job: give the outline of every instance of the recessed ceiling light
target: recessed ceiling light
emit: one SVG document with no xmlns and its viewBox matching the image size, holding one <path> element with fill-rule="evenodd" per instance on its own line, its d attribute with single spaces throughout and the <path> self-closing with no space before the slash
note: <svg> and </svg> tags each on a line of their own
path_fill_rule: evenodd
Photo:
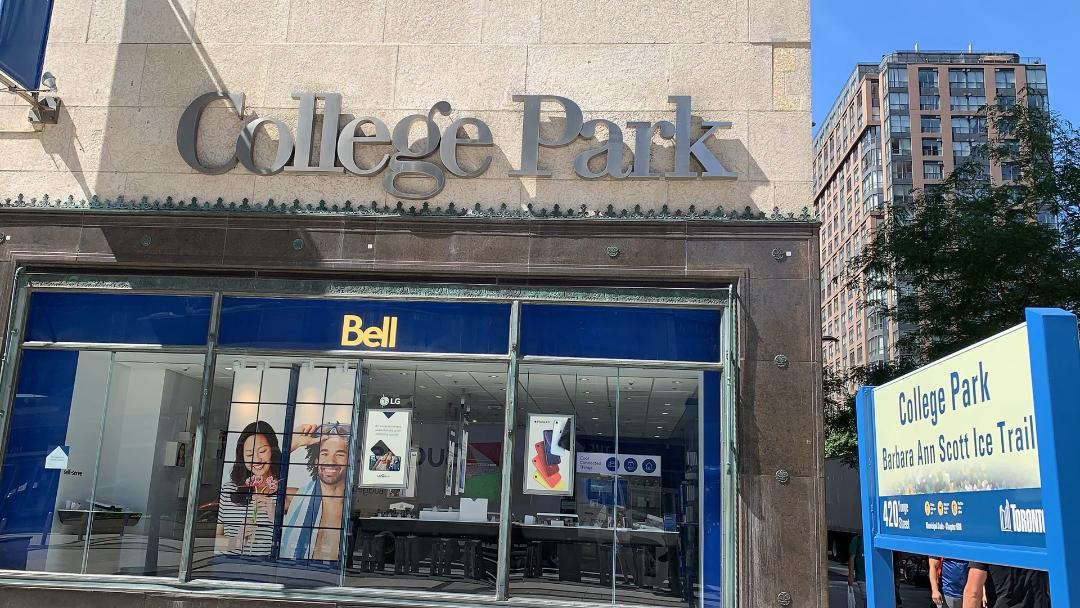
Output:
<svg viewBox="0 0 1080 608">
<path fill-rule="evenodd" d="M 586 391 L 588 390 L 584 391 L 584 394 L 589 394 L 592 392 L 590 391 Z"/>
<path fill-rule="evenodd" d="M 657 426 L 658 431 L 659 430 L 661 430 L 665 427 L 661 426 Z"/>
<path fill-rule="evenodd" d="M 592 417 L 592 420 L 599 420 L 599 418 L 597 417 Z"/>
<path fill-rule="evenodd" d="M 683 382 L 679 380 L 676 380 L 672 383 L 676 384 L 680 384 Z"/>
<path fill-rule="evenodd" d="M 490 378 L 496 378 L 500 377 L 500 376 L 496 374 L 494 374 L 487 376 Z"/>
<path fill-rule="evenodd" d="M 663 405 L 667 406 L 671 406 L 671 403 L 666 403 Z"/>
<path fill-rule="evenodd" d="M 661 412 L 661 415 L 669 415 L 669 412 L 663 411 L 665 412 Z"/>
<path fill-rule="evenodd" d="M 593 401 L 587 401 L 587 404 L 595 404 L 595 402 Z"/>
<path fill-rule="evenodd" d="M 589 381 L 589 378 L 581 378 L 581 381 L 585 382 Z"/>
<path fill-rule="evenodd" d="M 656 438 L 660 438 L 660 435 L 655 435 L 652 437 Z"/>
<path fill-rule="evenodd" d="M 400 372 L 400 375 L 405 376 L 409 375 L 408 372 Z"/>
<path fill-rule="evenodd" d="M 426 389 L 428 387 L 424 385 L 419 385 L 418 388 L 422 389 Z"/>
<path fill-rule="evenodd" d="M 444 396 L 440 395 L 435 395 L 435 398 L 441 398 Z"/>
</svg>

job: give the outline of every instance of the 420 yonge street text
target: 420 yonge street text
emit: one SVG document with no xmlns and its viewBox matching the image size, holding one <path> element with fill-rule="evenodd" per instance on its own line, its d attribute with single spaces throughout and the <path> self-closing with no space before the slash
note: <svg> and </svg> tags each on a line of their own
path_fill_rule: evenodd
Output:
<svg viewBox="0 0 1080 608">
<path fill-rule="evenodd" d="M 208 166 L 199 158 L 197 140 L 202 114 L 213 101 L 228 100 L 239 118 L 243 118 L 245 94 L 209 92 L 198 97 L 186 108 L 179 122 L 176 136 L 179 153 L 186 163 L 201 174 L 221 174 L 240 164 L 257 175 L 272 175 L 282 172 L 374 176 L 386 170 L 382 185 L 392 195 L 409 200 L 433 197 L 444 188 L 447 172 L 462 178 L 474 178 L 484 173 L 493 161 L 488 155 L 473 169 L 464 168 L 457 157 L 460 146 L 493 147 L 491 128 L 478 118 L 466 117 L 454 120 L 441 130 L 435 120 L 436 115 L 449 116 L 452 110 L 449 101 L 438 101 L 427 113 L 405 116 L 390 130 L 384 122 L 373 116 L 355 117 L 339 130 L 343 97 L 338 93 L 316 92 L 293 93 L 292 98 L 299 100 L 299 119 L 295 139 L 288 125 L 280 119 L 261 117 L 247 121 L 237 135 L 234 154 L 223 164 Z M 719 129 L 733 126 L 727 121 L 702 121 L 703 133 L 694 134 L 692 125 L 690 96 L 669 96 L 669 102 L 675 104 L 675 121 L 629 122 L 626 126 L 634 131 L 632 161 L 628 167 L 622 127 L 607 119 L 584 120 L 581 108 L 569 98 L 551 95 L 515 95 L 512 99 L 523 104 L 520 168 L 510 171 L 510 176 L 551 177 L 551 173 L 539 166 L 540 149 L 566 146 L 581 138 L 592 140 L 601 126 L 609 137 L 598 146 L 579 153 L 574 160 L 574 172 L 584 179 L 658 179 L 662 175 L 650 168 L 650 150 L 654 132 L 674 143 L 674 167 L 662 176 L 668 179 L 716 178 L 735 179 L 737 175 L 725 167 L 705 143 Z M 261 129 L 273 124 L 279 137 L 274 160 L 265 166 L 257 166 L 254 156 L 255 140 Z M 564 120 L 555 137 L 541 135 L 541 108 L 544 101 L 560 106 Z M 392 146 L 392 150 L 367 166 L 360 166 L 355 157 L 355 146 Z M 315 163 L 311 161 L 317 102 L 322 101 L 321 137 Z M 397 180 L 404 176 L 424 178 L 429 187 L 419 191 L 404 189 Z M 416 122 L 422 122 L 427 136 L 410 143 L 410 132 Z M 702 172 L 691 169 L 691 157 L 700 165 Z M 602 165 L 594 170 L 591 161 L 603 159 Z M 439 163 L 424 160 L 438 153 Z"/>
</svg>

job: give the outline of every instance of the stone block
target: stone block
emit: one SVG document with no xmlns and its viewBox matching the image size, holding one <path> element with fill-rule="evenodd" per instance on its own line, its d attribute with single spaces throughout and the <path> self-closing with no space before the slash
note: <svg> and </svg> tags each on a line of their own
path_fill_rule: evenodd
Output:
<svg viewBox="0 0 1080 608">
<path fill-rule="evenodd" d="M 126 174 L 127 178 L 123 191 L 128 199 L 136 199 L 146 196 L 152 200 L 157 199 L 164 200 L 168 195 L 179 201 L 188 201 L 194 196 L 201 202 L 214 202 L 221 197 L 226 204 L 233 202 L 240 204 L 244 198 L 251 200 L 253 196 L 255 175 L 237 172 L 224 175 L 205 175 L 196 173 L 182 174 L 171 174 L 132 172 Z"/>
<path fill-rule="evenodd" d="M 669 77 L 668 46 L 658 44 L 619 45 L 543 45 L 530 47 L 528 59 L 528 79 L 525 91 L 530 94 L 551 94 L 564 96 L 576 101 L 585 111 L 667 110 L 671 107 L 667 100 L 673 89 Z"/>
<path fill-rule="evenodd" d="M 202 43 L 220 42 L 225 43 L 250 43 L 257 44 L 280 43 L 287 41 L 290 0 L 267 0 L 257 3 L 253 3 L 247 0 L 198 0 L 195 21 L 195 39 Z"/>
<path fill-rule="evenodd" d="M 181 173 L 189 173 L 193 171 L 181 158 L 177 150 L 175 138 L 176 126 L 183 109 L 178 107 L 164 108 L 133 107 L 110 108 L 105 125 L 104 135 L 101 142 L 100 169 L 107 171 Z"/>
<path fill-rule="evenodd" d="M 48 45 L 45 64 L 56 75 L 58 92 L 65 106 L 138 106 L 138 92 L 141 86 L 146 46 L 141 44 L 82 44 L 61 43 Z"/>
<path fill-rule="evenodd" d="M 728 44 L 703 44 L 687 45 L 677 44 L 671 46 L 671 80 L 668 89 L 693 96 L 693 109 L 698 110 L 758 110 L 771 107 L 772 97 L 772 48 L 767 45 L 757 45 L 742 43 Z"/>
<path fill-rule="evenodd" d="M 773 109 L 779 111 L 807 111 L 811 109 L 810 102 L 810 50 L 808 46 L 778 46 L 773 46 Z"/>
<path fill-rule="evenodd" d="M 94 195 L 111 198 L 123 193 L 126 177 L 124 173 L 107 173 L 92 171 L 71 171 L 66 169 L 50 171 L 0 171 L 0 200 L 17 197 L 21 193 L 26 199 L 39 198 L 46 194 L 53 200 L 66 198 L 71 195 L 77 200 L 87 199 Z"/>
<path fill-rule="evenodd" d="M 562 210 L 585 208 L 594 211 L 606 211 L 609 205 L 617 211 L 625 208 L 630 209 L 639 204 L 643 210 L 658 209 L 666 202 L 666 184 L 661 181 L 618 181 L 607 179 L 593 180 L 537 178 L 520 178 L 523 190 L 522 199 L 523 204 L 531 203 L 535 209 L 545 208 L 550 209 L 557 203 Z"/>
<path fill-rule="evenodd" d="M 93 8 L 88 27 L 85 32 L 85 40 L 91 42 L 114 43 L 192 43 L 192 30 L 197 0 L 92 0 L 80 0 L 87 5 L 92 4 Z"/>
<path fill-rule="evenodd" d="M 90 22 L 93 3 L 86 0 L 54 0 L 49 29 L 49 43 L 82 43 L 87 41 L 87 35 Z"/>
<path fill-rule="evenodd" d="M 343 102 L 353 107 L 385 108 L 394 107 L 394 84 L 398 49 L 394 46 L 378 45 L 290 45 L 278 51 L 268 77 L 267 88 L 264 99 L 269 108 L 298 108 L 298 101 L 291 98 L 293 92 L 333 91 L 343 94 Z M 279 112 L 274 117 L 285 118 Z"/>
<path fill-rule="evenodd" d="M 667 180 L 668 202 L 673 208 L 687 210 L 691 204 L 700 210 L 715 211 L 718 206 L 728 213 L 734 211 L 743 213 L 748 206 L 753 212 L 762 211 L 770 214 L 775 203 L 773 186 L 769 183 L 742 179 L 734 180 L 696 179 L 694 180 Z"/>
<path fill-rule="evenodd" d="M 426 109 L 439 100 L 448 100 L 454 108 L 461 110 L 487 110 L 499 108 L 516 108 L 519 104 L 512 101 L 512 95 L 525 89 L 526 48 L 520 45 L 500 45 L 466 46 L 436 44 L 400 46 L 398 54 L 395 96 L 396 107 Z"/>
<path fill-rule="evenodd" d="M 811 122 L 809 112 L 762 112 L 750 111 L 750 125 L 748 145 L 751 163 L 750 179 L 788 182 L 809 181 L 811 174 Z"/>
<path fill-rule="evenodd" d="M 288 28 L 288 41 L 303 43 L 373 43 L 383 41 L 383 26 L 387 0 L 292 0 Z"/>
<path fill-rule="evenodd" d="M 542 42 L 548 44 L 625 43 L 712 42 L 744 41 L 747 36 L 747 21 L 744 3 L 737 0 L 720 0 L 713 2 L 688 2 L 680 0 L 608 0 L 583 3 L 570 0 L 552 0 L 544 3 L 542 23 Z"/>
<path fill-rule="evenodd" d="M 793 42 L 808 43 L 810 39 L 810 8 L 808 0 L 749 0 L 749 33 L 751 42 Z"/>
<path fill-rule="evenodd" d="M 267 81 L 268 66 L 271 62 L 270 47 L 257 45 L 209 44 L 196 46 L 188 44 L 148 44 L 141 91 L 139 97 L 141 104 L 149 106 L 173 106 L 186 107 L 202 93 L 215 92 L 245 93 L 245 104 L 252 106 L 263 105 Z"/>
<path fill-rule="evenodd" d="M 327 204 L 343 206 L 345 201 L 351 201 L 354 207 L 369 206 L 374 201 L 381 205 L 387 201 L 387 195 L 383 188 L 381 175 L 373 178 L 348 175 L 306 175 L 281 173 L 273 176 L 255 176 L 253 201 L 263 203 L 272 198 L 277 204 L 290 204 L 296 199 L 305 204 L 318 205 L 320 200 L 325 200 Z M 248 174 L 245 170 L 238 170 L 240 175 Z"/>
<path fill-rule="evenodd" d="M 740 390 L 737 425 L 740 434 L 739 469 L 743 473 L 769 475 L 782 468 L 794 476 L 805 477 L 820 474 L 818 464 L 823 448 L 821 444 L 820 375 L 819 364 L 807 362 L 789 362 L 785 368 L 778 367 L 771 358 L 776 355 L 759 351 L 754 353 L 759 360 L 745 360 L 741 362 Z M 753 337 L 747 335 L 742 344 L 748 344 Z M 810 328 L 807 322 L 805 332 L 809 334 Z"/>
<path fill-rule="evenodd" d="M 384 37 L 384 41 L 389 43 L 412 44 L 429 44 L 476 43 L 480 42 L 484 17 L 483 12 L 484 0 L 462 0 L 458 2 L 433 3 L 425 0 L 400 0 L 387 4 Z"/>
<path fill-rule="evenodd" d="M 484 0 L 483 15 L 482 42 L 499 44 L 516 43 L 534 44 L 540 42 L 541 20 L 541 0 Z"/>
</svg>

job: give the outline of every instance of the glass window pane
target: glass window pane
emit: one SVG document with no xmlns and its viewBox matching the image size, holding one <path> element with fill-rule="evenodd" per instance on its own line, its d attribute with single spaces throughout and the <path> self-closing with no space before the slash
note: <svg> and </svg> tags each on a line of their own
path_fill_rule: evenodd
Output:
<svg viewBox="0 0 1080 608">
<path fill-rule="evenodd" d="M 352 503 L 344 582 L 348 586 L 494 595 L 497 568 L 507 367 L 505 363 L 389 362 L 364 362 L 360 395 L 366 418 L 358 458 L 360 473 Z M 407 411 L 407 430 L 387 422 Z"/>
<path fill-rule="evenodd" d="M 510 592 L 513 596 L 609 603 L 613 602 L 614 527 L 624 516 L 627 493 L 616 466 L 617 444 L 616 414 L 619 397 L 618 371 L 612 367 L 523 365 L 519 372 L 519 389 L 517 398 L 515 454 L 512 487 L 512 555 L 510 565 Z M 573 420 L 573 441 L 556 438 L 557 421 Z"/>
<path fill-rule="evenodd" d="M 341 581 L 347 512 L 345 501 L 350 476 L 350 452 L 354 436 L 352 403 L 326 403 L 330 375 L 338 375 L 336 391 L 355 384 L 357 362 L 344 360 L 329 361 L 280 357 L 255 359 L 248 357 L 229 361 L 227 357 L 216 362 L 205 457 L 202 468 L 193 570 L 194 577 L 279 583 L 288 586 L 338 586 Z M 260 402 L 246 402 L 257 394 Z"/>
<path fill-rule="evenodd" d="M 699 373 L 679 370 L 621 369 L 619 373 L 620 395 L 618 410 L 618 447 L 620 490 L 626 494 L 617 530 L 616 605 L 697 606 L 699 526 L 698 513 L 699 468 Z"/>
<path fill-rule="evenodd" d="M 187 490 L 191 468 L 188 459 L 202 392 L 203 360 L 202 355 L 150 353 L 116 353 L 113 360 L 92 507 L 91 523 L 85 571 L 89 573 L 175 576 L 179 569 L 180 552 L 186 520 Z"/>
</svg>

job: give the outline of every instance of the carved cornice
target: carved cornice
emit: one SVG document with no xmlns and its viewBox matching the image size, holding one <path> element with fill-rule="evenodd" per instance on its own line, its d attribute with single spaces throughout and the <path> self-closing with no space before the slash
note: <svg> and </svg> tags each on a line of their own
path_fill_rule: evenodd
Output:
<svg viewBox="0 0 1080 608">
<path fill-rule="evenodd" d="M 8 198 L 0 202 L 0 209 L 67 211 L 225 213 L 234 214 L 341 216 L 403 218 L 435 218 L 495 220 L 564 220 L 739 221 L 818 222 L 817 216 L 805 205 L 800 212 L 783 213 L 775 207 L 771 214 L 746 207 L 740 211 L 719 206 L 709 209 L 691 205 L 684 210 L 663 205 L 658 209 L 643 209 L 640 204 L 627 209 L 609 205 L 602 209 L 591 209 L 586 205 L 565 208 L 559 204 L 537 209 L 532 204 L 513 206 L 503 203 L 494 208 L 480 205 L 460 206 L 452 202 L 444 206 L 434 206 L 429 203 L 407 204 L 400 201 L 394 206 L 375 202 L 356 204 L 348 200 L 341 203 L 331 203 L 321 200 L 317 203 L 304 203 L 296 199 L 291 203 L 277 203 L 272 198 L 263 203 L 253 203 L 245 198 L 240 203 L 226 202 L 222 197 L 213 202 L 196 199 L 175 200 L 169 196 L 162 200 L 145 197 L 136 200 L 122 197 L 103 199 L 93 195 L 90 199 L 76 199 L 72 196 L 62 199 L 55 199 L 45 195 L 40 198 L 27 198 L 21 194 L 14 198 Z"/>
</svg>

